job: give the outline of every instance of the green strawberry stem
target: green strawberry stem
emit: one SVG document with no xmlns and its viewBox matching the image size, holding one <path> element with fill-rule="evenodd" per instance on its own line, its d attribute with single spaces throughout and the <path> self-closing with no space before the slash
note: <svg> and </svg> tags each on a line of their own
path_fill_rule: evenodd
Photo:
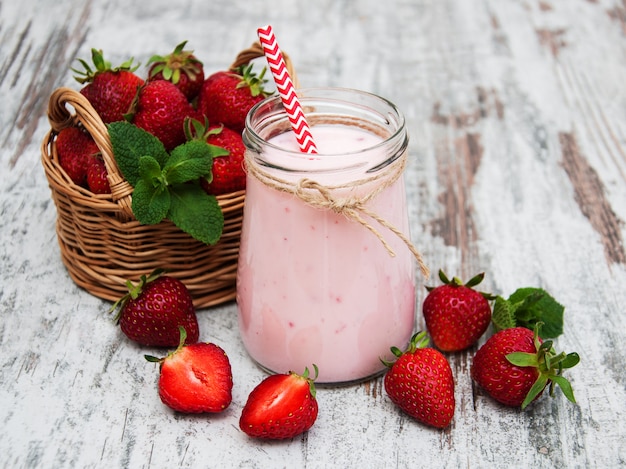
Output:
<svg viewBox="0 0 626 469">
<path fill-rule="evenodd" d="M 125 71 L 134 72 L 139 68 L 140 64 L 133 66 L 133 58 L 131 58 L 116 67 L 112 67 L 110 62 L 104 59 L 103 51 L 98 49 L 92 48 L 92 60 L 96 70 L 92 70 L 91 66 L 83 59 L 78 58 L 77 61 L 83 66 L 84 70 L 82 70 L 71 68 L 71 70 L 77 74 L 74 77 L 76 81 L 82 84 L 93 81 L 93 79 L 97 74 L 109 71 L 114 72 Z"/>
<path fill-rule="evenodd" d="M 155 280 L 164 274 L 167 270 L 160 268 L 155 268 L 147 277 L 145 274 L 141 276 L 139 282 L 134 283 L 129 280 L 126 281 L 126 285 L 128 289 L 128 292 L 113 304 L 109 311 L 109 313 L 117 311 L 114 321 L 118 323 L 125 305 L 130 299 L 137 299 L 147 284 Z"/>
<path fill-rule="evenodd" d="M 242 65 L 235 70 L 236 73 L 241 76 L 241 81 L 237 84 L 237 88 L 249 87 L 251 96 L 255 97 L 261 95 L 266 97 L 272 94 L 271 92 L 265 90 L 264 87 L 268 80 L 264 78 L 267 68 L 263 66 L 263 68 L 258 76 L 253 71 L 253 64 L 249 64 L 247 65 Z"/>
<path fill-rule="evenodd" d="M 298 376 L 304 379 L 308 382 L 311 396 L 314 398 L 316 397 L 316 388 L 314 383 L 317 378 L 319 374 L 319 370 L 316 364 L 313 364 L 315 374 L 311 379 L 310 374 L 308 367 L 305 367 L 304 371 L 300 376 L 297 372 L 290 371 L 290 375 L 291 374 Z"/>
<path fill-rule="evenodd" d="M 438 275 L 441 281 L 444 285 L 457 286 L 464 286 L 468 288 L 472 288 L 480 284 L 484 280 L 485 274 L 484 272 L 480 273 L 476 275 L 466 282 L 464 283 L 460 278 L 455 276 L 450 280 L 441 268 L 438 272 Z M 495 296 L 490 293 L 483 292 L 479 292 L 484 298 L 488 300 L 492 300 L 496 298 Z M 432 291 L 437 287 L 430 286 L 426 286 L 427 291 Z"/>
<path fill-rule="evenodd" d="M 175 350 L 167 354 L 167 356 L 160 358 L 145 354 L 144 357 L 147 361 L 155 363 L 162 363 L 167 358 L 173 355 L 179 351 L 185 346 L 185 342 L 187 335 L 185 328 L 179 325 L 179 329 L 180 337 L 179 344 Z"/>
<path fill-rule="evenodd" d="M 429 342 L 429 338 L 426 331 L 417 331 L 411 338 L 407 347 L 404 351 L 393 345 L 390 349 L 395 357 L 399 358 L 405 353 L 414 353 L 418 349 L 424 348 L 428 346 Z M 380 361 L 387 367 L 392 367 L 394 362 L 387 361 L 380 357 Z"/>
<path fill-rule="evenodd" d="M 537 353 L 517 352 L 510 353 L 506 355 L 506 359 L 514 365 L 522 367 L 535 367 L 539 372 L 539 376 L 529 391 L 522 404 L 522 410 L 535 399 L 544 389 L 550 383 L 549 391 L 550 395 L 554 396 L 554 385 L 559 386 L 567 399 L 574 403 L 576 402 L 571 385 L 568 380 L 561 376 L 563 370 L 574 366 L 579 363 L 580 359 L 579 355 L 575 352 L 567 354 L 563 352 L 557 354 L 550 339 L 541 344 L 538 333 L 541 325 L 537 325 L 534 329 L 534 343 Z"/>
<path fill-rule="evenodd" d="M 177 45 L 171 54 L 164 56 L 158 55 L 154 55 L 147 61 L 147 66 L 155 65 L 150 72 L 150 78 L 161 72 L 165 79 L 177 84 L 180 80 L 181 69 L 192 81 L 200 73 L 202 62 L 197 59 L 193 56 L 193 51 L 184 49 L 187 43 L 186 40 Z"/>
</svg>

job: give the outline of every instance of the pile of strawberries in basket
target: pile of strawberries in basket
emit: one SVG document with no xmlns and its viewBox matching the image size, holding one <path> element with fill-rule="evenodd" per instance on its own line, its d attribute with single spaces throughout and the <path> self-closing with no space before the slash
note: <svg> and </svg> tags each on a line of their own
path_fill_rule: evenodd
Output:
<svg viewBox="0 0 626 469">
<path fill-rule="evenodd" d="M 236 70 L 223 70 L 206 77 L 202 62 L 189 50 L 185 50 L 186 40 L 167 55 L 155 55 L 147 63 L 145 77 L 137 71 L 140 65 L 133 65 L 133 58 L 114 68 L 105 58 L 102 51 L 92 49 L 92 64 L 79 58 L 83 70 L 73 69 L 77 81 L 83 85 L 79 92 L 87 98 L 104 123 L 127 122 L 155 136 L 168 152 L 191 140 L 200 140 L 227 151 L 213 153 L 212 170 L 198 179 L 208 194 L 218 195 L 245 189 L 245 174 L 243 170 L 244 146 L 241 137 L 246 115 L 250 108 L 269 94 L 264 89 L 263 73 L 256 75 L 252 70 L 252 65 L 245 65 Z M 104 163 L 94 140 L 82 128 L 72 127 L 60 131 L 56 142 L 59 163 L 74 183 L 98 194 L 110 192 Z"/>
</svg>

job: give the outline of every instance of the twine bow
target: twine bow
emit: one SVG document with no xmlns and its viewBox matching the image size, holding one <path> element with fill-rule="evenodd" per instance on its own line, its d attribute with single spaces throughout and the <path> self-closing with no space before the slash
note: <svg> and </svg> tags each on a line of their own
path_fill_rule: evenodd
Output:
<svg viewBox="0 0 626 469">
<path fill-rule="evenodd" d="M 386 168 L 382 173 L 372 177 L 336 186 L 326 186 L 308 178 L 304 178 L 295 183 L 278 178 L 261 169 L 257 163 L 251 161 L 252 157 L 251 152 L 246 151 L 246 170 L 264 184 L 277 190 L 293 194 L 308 205 L 315 208 L 332 211 L 360 224 L 376 236 L 386 249 L 390 256 L 395 257 L 396 253 L 380 232 L 361 215 L 367 216 L 389 230 L 404 242 L 416 260 L 424 277 L 428 278 L 430 272 L 421 255 L 407 236 L 389 222 L 367 207 L 367 203 L 385 189 L 391 185 L 400 177 L 406 164 L 406 153 Z M 337 189 L 345 189 L 359 186 L 375 180 L 383 180 L 382 184 L 378 185 L 377 189 L 359 197 L 355 196 L 337 197 L 335 193 Z"/>
</svg>

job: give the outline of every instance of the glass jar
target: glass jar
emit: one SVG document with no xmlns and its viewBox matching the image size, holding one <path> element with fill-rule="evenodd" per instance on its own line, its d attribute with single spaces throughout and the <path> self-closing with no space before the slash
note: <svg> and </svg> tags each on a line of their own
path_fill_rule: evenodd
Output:
<svg viewBox="0 0 626 469">
<path fill-rule="evenodd" d="M 355 90 L 334 88 L 299 89 L 298 95 L 318 149 L 317 155 L 301 153 L 279 97 L 271 97 L 256 105 L 249 113 L 243 135 L 246 147 L 247 183 L 237 278 L 237 297 L 240 334 L 249 355 L 263 368 L 271 372 L 303 371 L 316 365 L 319 370 L 318 383 L 347 383 L 368 379 L 385 370 L 380 358 L 391 359 L 390 346 L 405 347 L 413 332 L 415 321 L 415 258 L 420 256 L 410 242 L 403 171 L 406 164 L 408 139 L 403 115 L 391 102 L 372 94 Z"/>
</svg>

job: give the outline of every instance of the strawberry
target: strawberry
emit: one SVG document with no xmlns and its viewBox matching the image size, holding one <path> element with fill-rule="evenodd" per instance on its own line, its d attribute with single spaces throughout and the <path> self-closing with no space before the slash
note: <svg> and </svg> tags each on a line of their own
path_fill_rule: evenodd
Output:
<svg viewBox="0 0 626 469">
<path fill-rule="evenodd" d="M 56 141 L 56 146 L 59 164 L 75 184 L 81 186 L 85 186 L 87 181 L 87 171 L 90 159 L 100 151 L 92 137 L 87 133 L 77 127 L 68 127 L 61 130 L 57 136 Z"/>
<path fill-rule="evenodd" d="M 452 421 L 455 409 L 454 382 L 450 366 L 444 355 L 436 349 L 426 347 L 429 341 L 424 331 L 413 335 L 407 348 L 404 352 L 396 347 L 391 348 L 392 353 L 398 358 L 395 362 L 382 362 L 390 368 L 384 376 L 384 387 L 391 401 L 402 410 L 420 422 L 441 429 L 447 427 Z"/>
<path fill-rule="evenodd" d="M 160 373 L 158 385 L 160 399 L 166 405 L 176 411 L 186 413 L 216 413 L 224 410 L 231 404 L 233 383 L 231 366 L 228 357 L 222 348 L 215 344 L 202 342 L 185 346 L 186 334 L 185 328 L 181 327 L 179 332 L 180 338 L 178 348 L 163 358 L 157 358 L 149 355 L 145 355 L 146 360 L 160 364 Z"/>
<path fill-rule="evenodd" d="M 266 92 L 263 87 L 266 81 L 263 77 L 266 70 L 265 67 L 258 76 L 252 71 L 253 65 L 239 67 L 235 72 L 220 71 L 213 74 L 206 79 L 198 97 L 198 110 L 200 114 L 206 116 L 210 122 L 215 124 L 220 123 L 238 132 L 242 132 L 245 126 L 245 120 L 248 112 L 254 105 L 272 93 Z"/>
<path fill-rule="evenodd" d="M 140 86 L 145 82 L 133 72 L 140 66 L 133 66 L 132 58 L 117 67 L 111 67 L 110 62 L 105 61 L 101 50 L 92 49 L 92 58 L 95 70 L 84 60 L 78 59 L 85 69 L 84 71 L 71 69 L 78 74 L 74 78 L 81 84 L 87 83 L 80 91 L 90 102 L 105 124 L 112 122 L 124 120 L 124 115 L 128 110 Z"/>
<path fill-rule="evenodd" d="M 491 295 L 476 291 L 472 288 L 478 284 L 484 279 L 484 273 L 479 274 L 464 284 L 456 277 L 450 281 L 440 269 L 439 276 L 443 284 L 437 287 L 427 287 L 429 292 L 423 304 L 423 313 L 427 329 L 435 346 L 439 349 L 446 352 L 453 352 L 463 350 L 475 344 L 488 328 L 491 318 L 491 308 L 489 302 Z"/>
<path fill-rule="evenodd" d="M 148 81 L 161 80 L 166 80 L 171 82 L 179 88 L 189 101 L 192 101 L 199 93 L 204 81 L 204 74 L 203 63 L 195 57 L 192 51 L 184 50 L 187 40 L 176 46 L 173 52 L 166 56 L 155 55 L 150 58 L 148 62 L 149 67 L 148 77 Z"/>
<path fill-rule="evenodd" d="M 87 186 L 89 187 L 90 191 L 96 194 L 110 194 L 111 192 L 110 185 L 107 176 L 107 170 L 101 155 L 96 155 L 91 157 L 88 164 L 87 173 Z"/>
<path fill-rule="evenodd" d="M 221 125 L 208 126 L 208 121 L 205 116 L 204 126 L 196 119 L 189 119 L 185 124 L 185 131 L 188 140 L 196 139 L 205 141 L 207 144 L 216 146 L 226 150 L 227 154 L 214 157 L 212 167 L 212 173 L 210 181 L 205 178 L 200 179 L 201 186 L 208 194 L 217 195 L 243 190 L 246 186 L 246 175 L 244 164 L 245 147 L 241 134 Z"/>
<path fill-rule="evenodd" d="M 252 437 L 267 439 L 283 439 L 292 438 L 310 429 L 316 420 L 318 413 L 318 406 L 314 381 L 317 377 L 317 368 L 314 364 L 316 374 L 315 378 L 310 378 L 308 367 L 301 376 L 296 373 L 270 375 L 254 388 L 250 394 L 241 414 L 239 425 L 242 431 Z"/>
<path fill-rule="evenodd" d="M 195 111 L 183 93 L 173 83 L 164 80 L 148 81 L 138 91 L 129 111 L 125 116 L 126 120 L 157 137 L 163 144 L 168 152 L 185 141 L 184 120 L 193 115 Z"/>
<path fill-rule="evenodd" d="M 130 339 L 144 345 L 162 347 L 173 347 L 179 343 L 179 327 L 184 327 L 187 332 L 186 337 L 186 344 L 198 342 L 199 333 L 198 322 L 190 293 L 182 282 L 172 277 L 164 275 L 162 270 L 156 269 L 149 277 L 143 275 L 137 285 L 127 282 L 129 293 L 125 295 L 113 305 L 112 310 L 118 309 L 117 320 L 123 333 Z"/>
<path fill-rule="evenodd" d="M 490 337 L 487 341 L 477 352 L 473 359 L 470 372 L 472 379 L 497 401 L 505 405 L 524 408 L 541 395 L 546 386 L 550 383 L 550 395 L 553 395 L 554 384 L 558 385 L 569 400 L 575 402 L 571 385 L 561 374 L 563 369 L 575 366 L 579 361 L 578 353 L 561 353 L 557 355 L 550 340 L 543 342 L 537 333 L 539 326 L 533 331 L 524 327 L 515 327 L 502 330 Z"/>
</svg>

